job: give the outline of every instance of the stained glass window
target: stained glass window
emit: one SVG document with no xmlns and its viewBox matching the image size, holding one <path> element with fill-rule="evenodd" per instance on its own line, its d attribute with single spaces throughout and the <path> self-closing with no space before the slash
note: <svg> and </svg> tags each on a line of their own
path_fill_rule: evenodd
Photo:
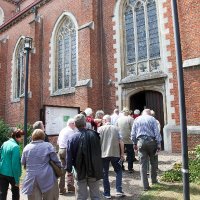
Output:
<svg viewBox="0 0 200 200">
<path fill-rule="evenodd" d="M 125 60 L 125 64 L 126 70 L 125 68 L 126 75 L 131 75 L 129 74 L 138 75 L 151 72 L 160 71 L 160 45 L 159 41 L 158 20 L 157 15 L 156 0 L 129 0 L 125 5 L 124 12 L 124 37 L 125 53 L 126 57 Z"/>
<path fill-rule="evenodd" d="M 24 82 L 25 74 L 24 76 L 25 70 L 25 62 L 24 45 L 24 41 L 22 38 L 18 45 L 15 56 L 16 60 L 15 77 L 14 76 L 15 81 L 14 88 L 15 86 L 14 93 L 14 98 L 18 98 L 24 94 Z"/>
<path fill-rule="evenodd" d="M 60 90 L 66 89 L 68 88 L 75 87 L 77 80 L 77 39 L 76 41 L 77 36 L 77 32 L 74 24 L 70 18 L 69 17 L 65 17 L 65 18 L 60 25 L 58 31 L 56 45 L 57 50 L 56 69 L 56 78 L 55 91 Z"/>
<path fill-rule="evenodd" d="M 135 45 L 134 32 L 133 15 L 132 9 L 129 7 L 128 6 L 125 12 L 125 26 L 126 42 L 126 50 L 127 54 L 126 59 L 127 57 L 127 63 L 130 63 L 135 62 Z"/>
</svg>

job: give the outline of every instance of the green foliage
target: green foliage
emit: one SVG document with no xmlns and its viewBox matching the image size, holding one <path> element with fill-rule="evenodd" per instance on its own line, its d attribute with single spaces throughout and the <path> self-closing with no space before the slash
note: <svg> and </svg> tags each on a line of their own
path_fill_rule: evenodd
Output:
<svg viewBox="0 0 200 200">
<path fill-rule="evenodd" d="M 27 125 L 27 140 L 29 141 L 27 141 L 29 144 L 30 137 L 33 131 L 32 125 L 28 124 Z M 22 124 L 17 124 L 16 127 L 22 130 L 24 130 L 24 125 Z M 20 143 L 20 152 L 22 155 L 23 147 L 23 143 L 24 142 Z"/>
<path fill-rule="evenodd" d="M 200 184 L 200 145 L 198 145 L 195 149 L 195 151 L 189 152 L 189 178 L 190 182 L 198 184 Z M 168 171 L 164 172 L 164 173 L 161 178 L 162 181 L 169 182 L 178 182 L 182 181 L 182 176 L 181 167 L 182 167 L 181 163 L 175 163 L 172 169 Z"/>
<path fill-rule="evenodd" d="M 28 124 L 27 125 L 27 138 L 30 137 L 33 131 L 32 125 Z M 22 124 L 17 124 L 16 127 L 22 130 L 24 130 L 24 125 Z"/>
<path fill-rule="evenodd" d="M 180 182 L 182 180 L 182 176 L 181 167 L 182 167 L 181 163 L 175 163 L 172 169 L 168 171 L 164 172 L 164 173 L 161 178 L 162 181 L 169 182 Z"/>
<path fill-rule="evenodd" d="M 0 120 L 0 147 L 7 139 L 8 141 L 9 136 L 10 138 L 11 129 L 8 124 L 6 124 L 1 118 Z"/>
</svg>

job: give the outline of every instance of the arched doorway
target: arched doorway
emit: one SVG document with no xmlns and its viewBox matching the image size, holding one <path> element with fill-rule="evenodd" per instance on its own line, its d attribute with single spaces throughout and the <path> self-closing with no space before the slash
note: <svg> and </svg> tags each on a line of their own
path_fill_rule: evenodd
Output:
<svg viewBox="0 0 200 200">
<path fill-rule="evenodd" d="M 156 91 L 146 90 L 135 94 L 130 97 L 130 109 L 132 110 L 139 109 L 141 112 L 144 108 L 148 108 L 151 109 L 155 111 L 155 115 L 156 119 L 160 122 L 161 128 L 161 134 L 163 139 L 164 116 L 163 105 L 163 97 L 161 93 Z M 164 149 L 164 141 L 162 141 L 162 149 Z"/>
</svg>

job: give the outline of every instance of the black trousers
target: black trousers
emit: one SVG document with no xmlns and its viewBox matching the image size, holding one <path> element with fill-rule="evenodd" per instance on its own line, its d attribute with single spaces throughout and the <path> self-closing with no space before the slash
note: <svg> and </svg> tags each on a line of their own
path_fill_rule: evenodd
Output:
<svg viewBox="0 0 200 200">
<path fill-rule="evenodd" d="M 10 183 L 11 187 L 12 195 L 12 200 L 19 200 L 20 198 L 19 191 L 19 187 L 15 186 L 15 182 L 14 177 L 7 176 L 0 174 L 0 200 L 6 200 L 7 198 L 7 193 L 9 185 Z"/>
</svg>

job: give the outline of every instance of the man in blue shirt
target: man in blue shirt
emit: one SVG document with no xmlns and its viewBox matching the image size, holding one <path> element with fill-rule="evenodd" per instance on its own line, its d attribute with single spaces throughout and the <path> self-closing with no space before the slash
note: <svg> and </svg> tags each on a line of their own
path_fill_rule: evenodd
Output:
<svg viewBox="0 0 200 200">
<path fill-rule="evenodd" d="M 140 171 L 142 183 L 145 191 L 149 190 L 150 188 L 147 175 L 147 164 L 149 159 L 150 159 L 151 169 L 151 178 L 152 184 L 157 183 L 157 170 L 155 156 L 156 152 L 160 150 L 161 146 L 161 140 L 162 140 L 158 127 L 157 122 L 155 118 L 151 116 L 151 110 L 149 109 L 145 109 L 142 113 L 142 115 L 136 118 L 133 124 L 131 135 L 132 140 L 134 143 L 134 150 L 138 150 L 138 154 L 140 162 Z"/>
</svg>

